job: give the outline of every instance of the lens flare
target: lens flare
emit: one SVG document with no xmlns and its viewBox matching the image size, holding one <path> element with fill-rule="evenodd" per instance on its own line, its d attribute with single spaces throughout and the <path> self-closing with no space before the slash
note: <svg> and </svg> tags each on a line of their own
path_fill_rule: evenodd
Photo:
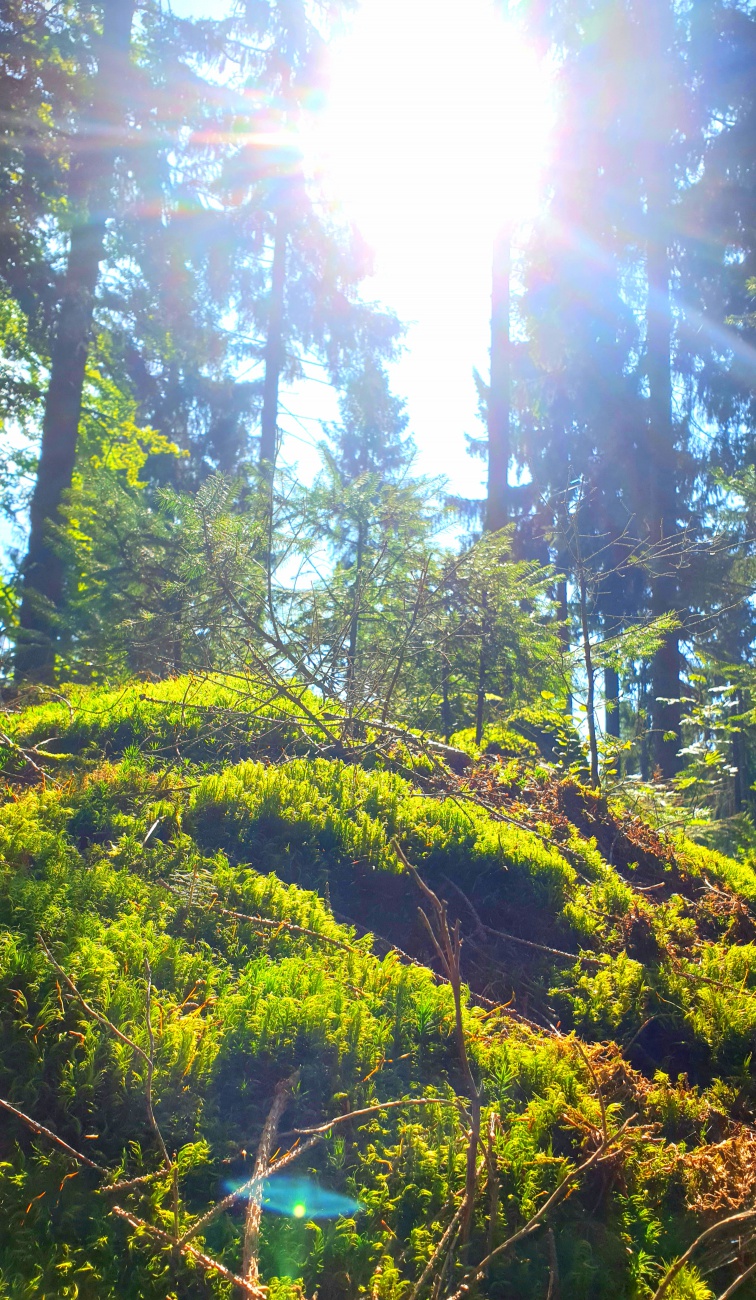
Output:
<svg viewBox="0 0 756 1300">
<path fill-rule="evenodd" d="M 272 1213 L 301 1220 L 332 1219 L 354 1215 L 362 1211 L 363 1207 L 358 1201 L 323 1186 L 313 1180 L 302 1177 L 289 1177 L 285 1175 L 276 1175 L 263 1181 L 261 1198 L 263 1209 Z"/>
<path fill-rule="evenodd" d="M 360 1203 L 347 1196 L 322 1186 L 313 1180 L 300 1177 L 288 1177 L 280 1175 L 264 1180 L 262 1198 L 263 1208 L 269 1212 L 298 1219 L 329 1219 L 354 1215 L 362 1209 Z"/>
</svg>

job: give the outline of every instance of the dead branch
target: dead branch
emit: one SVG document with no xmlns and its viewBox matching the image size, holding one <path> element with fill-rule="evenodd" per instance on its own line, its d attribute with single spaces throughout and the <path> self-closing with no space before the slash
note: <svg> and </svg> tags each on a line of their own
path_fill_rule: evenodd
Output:
<svg viewBox="0 0 756 1300">
<path fill-rule="evenodd" d="M 178 1174 L 175 1164 L 170 1158 L 154 1112 L 152 1094 L 152 1086 L 154 1074 L 154 1037 L 151 1020 L 151 1005 L 152 983 L 149 961 L 145 958 L 146 989 L 146 1022 L 150 1052 L 145 1052 L 135 1041 L 124 1034 L 106 1017 L 87 1002 L 74 982 L 56 961 L 40 934 L 38 940 L 47 958 L 73 995 L 79 1002 L 87 1014 L 140 1056 L 147 1068 L 145 1084 L 146 1106 L 149 1124 L 155 1135 L 161 1154 L 164 1170 L 172 1176 L 172 1193 L 175 1235 L 178 1236 L 179 1221 Z M 122 1186 L 123 1190 L 136 1184 L 134 1180 L 127 1180 Z M 148 1175 L 136 1182 L 147 1180 L 154 1176 Z"/>
<path fill-rule="evenodd" d="M 756 1218 L 756 1209 L 750 1209 L 721 1219 L 702 1232 L 679 1258 L 669 1267 L 651 1300 L 661 1300 L 667 1293 L 671 1284 L 699 1248 L 724 1229 L 747 1222 Z"/>
<path fill-rule="evenodd" d="M 605 1142 L 609 1137 L 608 1129 L 607 1114 L 605 1102 L 599 1079 L 593 1065 L 578 1038 L 575 1035 L 573 1041 L 589 1072 L 595 1087 L 600 1106 L 602 1123 L 602 1132 Z"/>
<path fill-rule="evenodd" d="M 155 1181 L 166 1176 L 166 1169 L 161 1169 L 151 1173 L 122 1180 L 118 1182 L 105 1185 L 98 1189 L 102 1193 L 116 1193 L 131 1190 L 135 1188 Z"/>
<path fill-rule="evenodd" d="M 412 874 L 424 897 L 428 900 L 435 922 L 435 928 L 422 908 L 419 914 L 427 929 L 443 969 L 451 985 L 454 1001 L 457 1048 L 471 1108 L 471 1124 L 467 1150 L 465 1195 L 460 1223 L 460 1238 L 463 1246 L 467 1244 L 471 1229 L 478 1178 L 476 1166 L 478 1146 L 480 1138 L 482 1089 L 478 1087 L 471 1069 L 462 1017 L 461 937 L 458 920 L 453 929 L 449 927 L 446 906 L 422 879 L 416 869 L 410 864 L 396 840 L 394 846 L 402 862 Z"/>
<path fill-rule="evenodd" d="M 293 1148 L 268 1166 L 261 1176 L 254 1176 L 241 1185 L 214 1206 L 192 1224 L 179 1239 L 179 1244 L 190 1240 L 201 1233 L 224 1212 L 240 1199 L 255 1192 L 261 1183 L 267 1178 L 278 1172 L 303 1155 L 323 1139 L 323 1135 L 317 1134 L 309 1140 Z"/>
<path fill-rule="evenodd" d="M 400 1107 L 420 1105 L 438 1105 L 455 1107 L 459 1104 L 456 1099 L 428 1097 L 421 1098 L 404 1098 L 376 1104 L 337 1116 L 317 1127 L 303 1129 L 299 1128 L 288 1131 L 288 1133 L 306 1136 L 311 1134 L 316 1135 L 325 1134 L 332 1128 L 351 1119 L 359 1118 L 386 1110 Z M 280 1136 L 289 1135 L 285 1133 Z"/>
<path fill-rule="evenodd" d="M 531 941 L 501 930 L 494 929 L 483 922 L 470 899 L 458 885 L 448 877 L 444 877 L 445 882 L 461 897 L 476 923 L 477 928 L 483 938 L 488 934 L 506 941 L 554 956 L 563 958 L 575 962 L 586 960 L 598 962 L 599 958 L 584 954 L 571 953 Z"/>
<path fill-rule="evenodd" d="M 254 1300 L 267 1300 L 267 1290 L 249 1282 L 233 1273 L 218 1261 L 188 1244 L 181 1244 L 177 1239 L 128 1212 L 116 1204 L 111 1212 L 137 1230 L 141 1230 L 156 1241 L 192 1258 L 203 1271 L 218 1274 L 237 1287 Z"/>
<path fill-rule="evenodd" d="M 410 1293 L 408 1300 L 416 1300 L 426 1282 L 431 1275 L 434 1268 L 443 1251 L 456 1234 L 464 1209 L 465 1204 L 463 1199 L 434 1251 L 423 1272 Z"/>
<path fill-rule="evenodd" d="M 756 1273 L 756 1262 L 754 1262 L 734 1280 L 732 1284 L 721 1294 L 718 1300 L 730 1300 L 730 1297 L 748 1280 Z"/>
<path fill-rule="evenodd" d="M 275 1090 L 274 1098 L 262 1131 L 258 1145 L 253 1172 L 253 1180 L 257 1185 L 249 1197 L 245 1224 L 242 1274 L 247 1283 L 254 1288 L 258 1287 L 259 1274 L 258 1257 L 259 1235 L 262 1213 L 262 1181 L 270 1161 L 271 1152 L 281 1118 L 299 1079 L 298 1069 L 288 1078 L 279 1082 Z"/>
<path fill-rule="evenodd" d="M 147 1113 L 150 1124 L 156 1136 L 166 1170 L 171 1171 L 172 1163 L 168 1154 L 162 1134 L 154 1114 L 152 1094 L 152 1085 L 154 1073 L 154 1037 L 151 1020 L 151 995 L 152 987 L 150 962 L 145 957 L 146 991 L 146 1020 L 149 1042 L 149 1055 L 147 1059 L 146 1094 Z"/>
<path fill-rule="evenodd" d="M 125 1045 L 129 1047 L 139 1055 L 149 1065 L 149 1056 L 135 1041 L 124 1034 L 106 1017 L 87 1002 L 73 981 L 56 961 L 41 935 L 38 935 L 38 941 L 48 960 L 67 986 L 72 994 L 79 1002 L 88 1015 L 107 1029 Z"/>
<path fill-rule="evenodd" d="M 487 1249 L 489 1256 L 496 1245 L 496 1231 L 497 1227 L 500 1189 L 494 1144 L 497 1130 L 500 1124 L 499 1116 L 493 1109 L 489 1115 L 486 1152 L 489 1205 L 489 1225 L 487 1243 Z"/>
<path fill-rule="evenodd" d="M 555 1238 L 553 1230 L 550 1226 L 547 1233 L 547 1239 L 549 1262 L 549 1283 L 546 1300 L 559 1300 L 560 1296 L 558 1261 Z"/>
<path fill-rule="evenodd" d="M 281 919 L 267 918 L 256 915 L 247 914 L 215 905 L 213 900 L 207 904 L 185 899 L 179 890 L 163 881 L 163 887 L 180 899 L 187 906 L 229 917 L 270 930 L 281 930 L 315 939 L 327 945 L 346 951 L 357 951 L 356 945 L 337 939 L 318 931 Z"/>
<path fill-rule="evenodd" d="M 50 1129 L 36 1121 L 4 1099 L 0 1098 L 0 1108 L 12 1114 L 36 1134 L 45 1137 L 70 1157 L 82 1164 L 93 1169 L 102 1174 L 107 1174 L 107 1170 L 83 1154 L 72 1147 Z"/>
<path fill-rule="evenodd" d="M 506 1252 L 538 1228 L 549 1213 L 564 1197 L 575 1182 L 602 1158 L 607 1149 L 616 1144 L 636 1116 L 632 1115 L 623 1124 L 607 1141 L 603 1140 L 593 1153 L 577 1167 L 565 1175 L 549 1198 L 525 1225 L 487 1255 L 479 1264 L 469 1271 L 462 1285 L 446 1300 L 460 1300 L 467 1295 L 474 1284 L 484 1278 L 487 1268 L 492 1260 Z M 652 1300 L 659 1300 L 657 1295 Z"/>
<path fill-rule="evenodd" d="M 463 1199 L 434 1251 L 423 1272 L 410 1293 L 408 1300 L 416 1300 L 425 1284 L 431 1275 L 439 1259 L 447 1246 L 452 1250 L 465 1208 L 465 1201 L 463 1197 Z M 482 1173 L 485 1162 L 481 1162 L 478 1169 L 478 1174 Z"/>
</svg>

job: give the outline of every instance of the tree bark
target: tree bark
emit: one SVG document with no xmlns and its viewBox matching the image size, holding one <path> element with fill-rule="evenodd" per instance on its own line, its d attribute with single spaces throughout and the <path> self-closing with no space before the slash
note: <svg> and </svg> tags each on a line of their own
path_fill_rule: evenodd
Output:
<svg viewBox="0 0 756 1300">
<path fill-rule="evenodd" d="M 283 333 L 287 260 L 287 228 L 284 216 L 280 211 L 275 218 L 275 231 L 273 251 L 267 334 L 264 355 L 265 365 L 260 440 L 260 467 L 264 478 L 272 487 L 277 451 L 279 396 L 280 378 L 284 362 Z"/>
<path fill-rule="evenodd" d="M 650 565 L 651 611 L 654 617 L 674 611 L 678 602 L 678 589 L 670 547 L 678 533 L 677 464 L 672 397 L 672 353 L 673 323 L 670 280 L 669 215 L 673 199 L 674 181 L 670 142 L 664 139 L 649 147 L 647 186 L 647 271 L 648 285 L 646 366 L 649 389 L 649 439 L 650 487 L 649 540 L 655 552 Z M 681 668 L 678 632 L 668 633 L 652 662 L 653 764 L 663 778 L 670 779 L 679 769 L 681 713 Z M 649 31 L 661 69 L 654 80 L 660 81 L 664 74 L 664 63 L 660 56 L 672 48 L 674 37 L 674 17 L 668 0 L 653 0 Z M 664 89 L 660 83 L 655 89 L 663 101 Z M 663 132 L 664 122 L 651 128 Z M 659 116 L 663 119 L 665 104 L 661 103 Z"/>
<path fill-rule="evenodd" d="M 94 313 L 94 297 L 104 251 L 105 229 L 115 162 L 118 152 L 118 134 L 123 118 L 123 92 L 128 83 L 128 60 L 135 0 L 108 0 L 103 6 L 103 29 L 88 121 L 82 130 L 83 146 L 72 164 L 69 201 L 78 218 L 72 228 L 50 360 L 50 377 L 45 400 L 40 458 L 31 506 L 28 550 L 23 567 L 23 588 L 15 662 L 16 677 L 46 681 L 53 676 L 57 636 L 57 617 L 63 601 L 64 567 L 54 545 L 51 530 L 60 520 L 60 507 L 73 479 L 85 373 Z"/>
<path fill-rule="evenodd" d="M 362 596 L 362 575 L 365 544 L 365 526 L 361 520 L 358 529 L 355 565 L 355 575 L 352 591 L 352 608 L 350 618 L 348 650 L 347 656 L 346 696 L 348 710 L 350 715 L 354 706 L 354 696 L 356 680 L 360 614 L 360 607 Z"/>
<path fill-rule="evenodd" d="M 570 620 L 566 571 L 557 583 L 556 598 L 559 640 L 564 657 L 565 667 L 569 664 L 571 646 L 570 629 Z M 572 717 L 573 711 L 573 699 L 571 691 L 568 690 L 566 700 L 566 713 Z M 567 671 L 566 676 L 569 680 L 571 673 Z"/>
<path fill-rule="evenodd" d="M 596 789 L 600 788 L 599 759 L 596 729 L 595 704 L 595 671 L 593 662 L 588 615 L 588 600 L 585 576 L 581 573 L 578 582 L 582 639 L 587 685 L 586 715 L 589 740 L 590 766 L 590 782 L 592 787 Z"/>
<path fill-rule="evenodd" d="M 478 666 L 478 681 L 476 703 L 476 745 L 481 746 L 485 722 L 485 705 L 487 674 L 487 652 L 488 626 L 487 599 L 484 594 L 482 605 L 481 634 L 480 652 Z"/>
<path fill-rule="evenodd" d="M 510 324 L 511 236 L 509 229 L 505 228 L 499 233 L 494 246 L 492 274 L 490 362 L 490 384 L 487 419 L 488 431 L 488 476 L 486 514 L 486 530 L 495 531 L 509 523 L 510 511 L 508 472 L 511 455 L 511 347 Z"/>
<path fill-rule="evenodd" d="M 650 541 L 656 552 L 651 564 L 651 612 L 655 618 L 676 610 L 678 592 L 672 557 L 670 550 L 678 531 L 677 502 L 677 472 L 672 415 L 671 347 L 672 331 L 668 256 L 666 246 L 652 246 L 649 251 L 648 371 L 650 397 L 651 489 L 652 514 L 649 520 Z M 654 765 L 664 779 L 670 779 L 679 768 L 681 706 L 679 702 L 681 694 L 679 636 L 675 630 L 666 635 L 652 662 L 653 736 Z"/>
<path fill-rule="evenodd" d="M 607 666 L 604 671 L 605 722 L 604 727 L 605 735 L 618 739 L 620 738 L 619 684 L 619 674 L 615 668 Z"/>
<path fill-rule="evenodd" d="M 449 693 L 450 661 L 448 655 L 442 652 L 441 665 L 441 690 L 442 694 L 441 709 L 442 732 L 447 745 L 449 744 L 452 732 L 452 722 L 451 703 Z"/>
</svg>

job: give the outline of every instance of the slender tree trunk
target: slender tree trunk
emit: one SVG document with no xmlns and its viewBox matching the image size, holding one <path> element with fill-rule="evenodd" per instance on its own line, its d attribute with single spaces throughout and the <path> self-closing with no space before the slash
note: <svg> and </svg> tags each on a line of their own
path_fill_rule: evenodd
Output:
<svg viewBox="0 0 756 1300">
<path fill-rule="evenodd" d="M 650 539 L 657 552 L 652 564 L 651 587 L 651 612 L 655 618 L 675 610 L 679 601 L 672 554 L 665 556 L 664 550 L 671 547 L 677 534 L 677 473 L 672 416 L 671 346 L 672 324 L 667 250 L 663 247 L 653 247 L 649 256 L 648 368 L 650 396 L 650 427 L 652 460 L 651 493 L 653 513 L 650 519 Z M 672 777 L 679 768 L 678 753 L 680 746 L 681 706 L 680 656 L 678 632 L 667 633 L 652 662 L 653 742 L 654 764 L 664 779 Z"/>
<path fill-rule="evenodd" d="M 673 324 L 670 277 L 669 214 L 673 201 L 674 183 L 671 145 L 665 141 L 648 149 L 647 255 L 648 298 L 647 315 L 647 374 L 649 389 L 649 535 L 656 554 L 651 564 L 651 611 L 654 618 L 677 609 L 678 591 L 672 555 L 664 555 L 678 535 L 678 468 L 673 417 L 672 384 L 672 354 Z M 670 632 L 656 653 L 652 664 L 653 750 L 655 768 L 667 780 L 679 770 L 681 708 L 679 701 L 681 694 L 681 665 L 678 633 Z M 674 36 L 674 17 L 670 0 L 651 0 L 649 33 L 655 43 L 657 58 L 672 47 Z M 660 83 L 655 87 L 660 97 L 661 131 L 664 127 L 664 88 Z M 656 82 L 665 75 L 663 61 Z"/>
<path fill-rule="evenodd" d="M 284 215 L 279 211 L 275 218 L 275 231 L 272 262 L 267 334 L 264 355 L 265 365 L 260 440 L 260 467 L 265 480 L 272 486 L 277 452 L 279 397 L 279 388 L 284 359 L 284 340 L 283 336 L 288 237 L 287 224 Z"/>
<path fill-rule="evenodd" d="M 487 601 L 484 596 L 483 603 L 480 652 L 478 671 L 478 682 L 476 706 L 476 745 L 480 746 L 482 742 L 485 718 L 485 704 L 487 669 L 487 652 L 488 626 Z"/>
<path fill-rule="evenodd" d="M 123 91 L 128 82 L 128 63 L 135 0 L 107 0 L 103 7 L 103 27 L 89 119 L 82 134 L 85 144 L 72 165 L 69 196 L 73 210 L 80 215 L 72 231 L 51 353 L 50 376 L 45 402 L 40 459 L 31 506 L 28 550 L 23 569 L 23 589 L 15 664 L 16 677 L 50 681 L 54 670 L 57 613 L 63 602 L 64 567 L 51 538 L 51 528 L 60 521 L 60 507 L 73 478 L 85 372 L 94 315 L 94 297 L 104 250 L 105 229 L 123 109 Z M 102 133 L 97 147 L 93 147 L 93 131 Z"/>
<path fill-rule="evenodd" d="M 346 693 L 348 711 L 352 709 L 356 675 L 359 634 L 359 623 L 361 592 L 361 583 L 365 542 L 365 527 L 361 521 L 358 528 L 355 569 L 355 576 L 352 592 L 352 609 L 350 618 L 349 637 L 347 661 Z"/>
<path fill-rule="evenodd" d="M 451 703 L 449 693 L 450 663 L 448 656 L 442 652 L 441 665 L 441 687 L 442 691 L 441 714 L 442 730 L 445 741 L 449 745 L 452 732 L 452 722 Z"/>
<path fill-rule="evenodd" d="M 620 739 L 620 728 L 619 693 L 620 689 L 619 674 L 615 668 L 607 666 L 604 670 L 605 725 L 604 726 L 605 734 L 616 739 Z"/>
<path fill-rule="evenodd" d="M 564 575 L 559 581 L 557 585 L 556 597 L 559 638 L 565 661 L 568 664 L 571 646 L 570 635 L 570 622 L 567 583 L 567 579 Z M 573 712 L 573 700 L 572 693 L 568 691 L 566 701 L 566 711 L 571 717 Z"/>
<path fill-rule="evenodd" d="M 737 729 L 732 733 L 731 746 L 731 763 L 734 768 L 733 779 L 733 811 L 736 815 L 743 811 L 744 803 L 744 793 L 745 741 L 742 724 L 738 722 Z M 738 691 L 736 697 L 736 715 L 743 715 L 744 709 L 742 692 Z"/>
<path fill-rule="evenodd" d="M 586 709 L 589 740 L 590 764 L 590 778 L 592 787 L 598 790 L 600 783 L 598 749 L 595 713 L 595 671 L 593 663 L 588 617 L 587 591 L 585 578 L 581 574 L 578 581 L 579 591 L 581 626 L 584 659 L 587 681 L 587 694 Z"/>
<path fill-rule="evenodd" d="M 486 515 L 486 529 L 494 532 L 509 523 L 510 509 L 508 482 L 508 471 L 511 454 L 511 349 L 510 324 L 511 236 L 509 229 L 505 228 L 499 233 L 494 246 L 492 273 L 490 363 L 490 388 L 488 406 L 488 477 Z"/>
</svg>

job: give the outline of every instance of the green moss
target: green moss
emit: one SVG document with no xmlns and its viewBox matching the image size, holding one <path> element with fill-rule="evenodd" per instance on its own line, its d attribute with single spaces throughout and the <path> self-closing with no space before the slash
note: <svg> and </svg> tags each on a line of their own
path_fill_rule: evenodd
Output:
<svg viewBox="0 0 756 1300">
<path fill-rule="evenodd" d="M 752 895 L 750 869 L 686 843 L 658 871 L 661 889 L 616 866 L 576 829 L 512 803 L 503 819 L 463 795 L 433 795 L 396 773 L 303 754 L 275 762 L 239 755 L 240 733 L 214 758 L 206 723 L 185 723 L 187 680 L 114 692 L 79 689 L 72 709 L 50 700 L 13 719 L 13 735 L 27 746 L 54 734 L 59 751 L 79 756 L 57 786 L 9 791 L 0 816 L 0 1094 L 116 1174 L 159 1173 L 160 1154 L 146 1111 L 146 964 L 151 970 L 155 1113 L 170 1154 L 177 1153 L 183 1226 L 245 1176 L 277 1083 L 297 1069 L 301 1078 L 284 1126 L 306 1127 L 374 1101 L 423 1096 L 443 1104 L 375 1112 L 336 1128 L 294 1169 L 360 1204 L 353 1217 L 310 1223 L 263 1215 L 261 1271 L 277 1300 L 317 1291 L 326 1300 L 405 1300 L 447 1228 L 465 1182 L 467 1101 L 457 1050 L 452 992 L 426 965 L 431 954 L 416 915 L 422 897 L 403 866 L 397 845 L 462 920 L 464 967 L 482 995 L 513 1004 L 527 1019 L 466 994 L 462 1018 L 498 1183 L 497 1240 L 524 1223 L 609 1124 L 638 1117 L 611 1179 L 586 1178 L 551 1220 L 563 1294 L 592 1300 L 638 1300 L 649 1292 L 661 1266 L 695 1236 L 680 1171 L 687 1154 L 706 1146 L 715 1109 L 741 1114 L 751 1106 L 756 946 L 728 930 Z M 146 1298 L 230 1295 L 227 1284 L 135 1235 L 112 1215 L 97 1178 L 5 1114 L 0 1174 L 0 1290 L 11 1296 Z M 548 1238 L 540 1231 L 523 1248 L 496 1261 L 481 1292 L 497 1300 L 542 1297 L 549 1277 Z M 234 1271 L 240 1264 L 243 1206 L 223 1214 L 197 1242 Z M 123 1198 L 133 1214 L 173 1231 L 171 1179 L 161 1176 Z M 40 935 L 87 1000 L 131 1041 L 119 1039 L 70 995 L 39 944 Z M 481 1175 L 469 1257 L 481 1258 L 488 1238 L 488 1189 Z M 374 939 L 370 930 L 407 937 L 418 965 Z M 733 901 L 721 912 L 700 910 L 705 879 Z M 197 685 L 207 708 L 235 698 L 230 684 Z M 705 1284 L 692 1272 L 680 1276 L 680 1298 L 706 1296 Z"/>
</svg>

